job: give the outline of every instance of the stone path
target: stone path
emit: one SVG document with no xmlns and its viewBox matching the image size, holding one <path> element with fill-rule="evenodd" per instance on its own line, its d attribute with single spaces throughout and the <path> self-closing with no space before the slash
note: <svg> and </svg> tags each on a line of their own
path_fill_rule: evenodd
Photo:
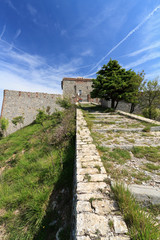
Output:
<svg viewBox="0 0 160 240">
<path fill-rule="evenodd" d="M 143 118 L 135 115 L 132 117 L 133 114 L 128 114 L 121 111 L 119 116 L 118 112 L 113 113 L 88 112 L 88 116 L 93 125 L 91 123 L 91 131 L 95 142 L 98 147 L 104 147 L 100 153 L 107 171 L 111 180 L 118 176 L 118 180 L 120 180 L 127 184 L 129 188 L 134 195 L 138 201 L 142 201 L 144 204 L 148 204 L 150 202 L 153 204 L 160 204 L 160 166 L 159 164 L 160 158 L 157 154 L 157 158 L 151 159 L 153 157 L 147 158 L 141 154 L 141 157 L 136 157 L 133 153 L 133 147 L 158 147 L 159 151 L 160 153 L 160 126 L 152 126 L 154 124 L 160 125 L 160 123 L 152 120 Z M 118 154 L 116 159 L 110 159 L 108 151 L 112 154 L 113 151 L 118 149 L 127 150 L 130 156 L 130 157 L 122 162 L 118 162 Z M 144 128 L 151 126 L 151 132 L 144 132 Z"/>
<path fill-rule="evenodd" d="M 79 240 L 126 240 L 131 239 L 126 235 L 128 231 L 125 223 L 122 218 L 115 201 L 111 199 L 110 194 L 110 186 L 105 180 L 107 176 L 99 155 L 94 144 L 93 145 L 93 140 L 90 135 L 90 132 L 85 121 L 81 110 L 77 108 L 76 144 L 76 177 L 75 181 L 76 185 L 75 216 L 76 225 L 75 228 L 74 239 Z"/>
</svg>

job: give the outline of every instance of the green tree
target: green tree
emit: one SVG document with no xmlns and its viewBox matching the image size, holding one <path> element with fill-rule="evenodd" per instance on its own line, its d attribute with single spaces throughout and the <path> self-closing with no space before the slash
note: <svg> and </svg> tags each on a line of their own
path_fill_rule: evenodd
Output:
<svg viewBox="0 0 160 240">
<path fill-rule="evenodd" d="M 140 104 L 143 109 L 143 113 L 145 117 L 147 117 L 151 119 L 155 119 L 156 118 L 158 113 L 157 109 L 160 104 L 160 85 L 159 85 L 157 80 L 156 79 L 152 81 L 149 81 L 143 86 L 142 91 L 140 98 Z"/>
<path fill-rule="evenodd" d="M 126 79 L 127 81 L 127 86 L 124 93 L 124 101 L 128 103 L 131 103 L 130 113 L 134 112 L 135 107 L 138 103 L 139 105 L 139 100 L 140 94 L 142 90 L 145 83 L 144 80 L 144 75 L 145 77 L 144 71 L 141 72 L 137 74 L 133 71 L 132 70 L 128 70 L 127 72 L 128 78 Z"/>
<path fill-rule="evenodd" d="M 111 108 L 117 109 L 116 108 L 119 102 L 123 100 L 129 102 L 135 102 L 134 98 L 135 96 L 135 91 L 137 94 L 139 86 L 143 79 L 132 70 L 131 69 L 127 71 L 119 65 L 118 61 L 110 59 L 111 60 L 107 63 L 109 64 L 103 66 L 102 69 L 97 72 L 98 75 L 96 79 L 93 79 L 93 85 L 92 83 L 93 90 L 91 93 L 91 97 L 94 98 L 96 97 L 103 98 L 106 100 L 111 100 Z"/>
<path fill-rule="evenodd" d="M 3 117 L 1 118 L 0 119 L 0 127 L 2 131 L 2 132 L 3 137 L 8 127 L 9 123 L 8 119 L 7 119 Z"/>
</svg>

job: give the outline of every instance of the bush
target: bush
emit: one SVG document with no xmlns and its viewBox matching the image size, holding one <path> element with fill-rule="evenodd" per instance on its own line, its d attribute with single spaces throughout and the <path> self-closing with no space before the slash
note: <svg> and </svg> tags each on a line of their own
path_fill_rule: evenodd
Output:
<svg viewBox="0 0 160 240">
<path fill-rule="evenodd" d="M 36 116 L 36 120 L 34 121 L 38 124 L 41 124 L 43 127 L 43 123 L 47 118 L 47 116 L 44 110 L 39 109 L 38 111 L 37 109 L 38 113 Z"/>
<path fill-rule="evenodd" d="M 62 108 L 69 109 L 72 105 L 71 100 L 67 97 L 62 98 L 64 99 L 60 98 L 57 98 L 56 103 L 60 105 Z"/>
<path fill-rule="evenodd" d="M 61 111 L 55 110 L 57 111 L 53 112 L 51 116 L 52 124 L 53 127 L 60 123 L 61 123 L 62 119 L 63 119 L 64 113 Z"/>
<path fill-rule="evenodd" d="M 24 121 L 24 117 L 22 116 L 18 116 L 14 118 L 13 118 L 12 122 L 16 127 L 18 123 L 24 124 L 23 123 Z"/>
<path fill-rule="evenodd" d="M 151 107 L 152 108 L 145 108 L 142 112 L 144 117 L 154 119 L 158 118 L 160 115 L 160 109 Z"/>
<path fill-rule="evenodd" d="M 2 138 L 2 134 L 3 136 L 8 127 L 9 123 L 8 119 L 7 119 L 3 117 L 0 119 L 0 126 L 1 130 L 2 130 L 0 134 Z"/>
</svg>

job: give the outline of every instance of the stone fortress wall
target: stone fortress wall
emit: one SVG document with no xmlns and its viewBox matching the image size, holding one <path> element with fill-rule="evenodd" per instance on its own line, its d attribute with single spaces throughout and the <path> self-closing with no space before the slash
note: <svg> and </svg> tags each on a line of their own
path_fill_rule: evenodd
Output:
<svg viewBox="0 0 160 240">
<path fill-rule="evenodd" d="M 7 130 L 7 134 L 13 133 L 14 132 L 22 127 L 28 125 L 34 121 L 37 114 L 37 110 L 40 109 L 45 109 L 49 106 L 50 107 L 50 111 L 51 113 L 55 111 L 55 109 L 59 109 L 59 107 L 56 103 L 56 101 L 57 97 L 61 97 L 63 95 L 57 94 L 51 94 L 35 92 L 28 92 L 18 91 L 8 90 L 4 90 L 3 105 L 2 103 L 1 117 L 4 117 L 9 120 L 9 126 Z M 18 116 L 23 116 L 24 118 L 24 122 L 21 126 L 19 123 L 16 127 L 12 122 L 12 119 Z"/>
</svg>

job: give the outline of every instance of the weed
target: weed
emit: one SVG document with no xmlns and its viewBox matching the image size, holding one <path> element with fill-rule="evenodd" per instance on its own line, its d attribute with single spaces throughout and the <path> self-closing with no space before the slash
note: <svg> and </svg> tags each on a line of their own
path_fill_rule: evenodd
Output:
<svg viewBox="0 0 160 240">
<path fill-rule="evenodd" d="M 145 126 L 147 127 L 143 128 L 143 132 L 150 132 L 151 128 L 150 126 Z"/>
<path fill-rule="evenodd" d="M 97 148 L 99 151 L 104 152 L 108 152 L 109 150 L 109 148 L 107 147 L 98 145 Z"/>
<path fill-rule="evenodd" d="M 157 147 L 135 147 L 132 149 L 132 153 L 133 153 L 135 157 L 140 158 L 146 157 L 147 160 L 154 162 L 160 162 L 160 148 L 159 146 Z"/>
<path fill-rule="evenodd" d="M 84 180 L 87 180 L 89 182 L 91 179 L 91 177 L 87 172 L 84 177 Z"/>
<path fill-rule="evenodd" d="M 129 234 L 132 240 L 159 240 L 160 238 L 160 234 L 159 225 L 157 225 L 157 223 L 151 215 L 145 213 L 135 200 L 127 188 L 126 190 L 123 185 L 115 184 L 117 185 L 112 186 L 112 189 L 114 193 L 115 198 L 117 201 L 121 211 L 124 217 L 124 219 L 129 229 Z"/>
<path fill-rule="evenodd" d="M 127 138 L 126 138 L 128 142 L 135 144 L 133 143 L 135 143 L 135 139 Z"/>
<path fill-rule="evenodd" d="M 113 230 L 114 226 L 113 220 L 110 219 L 108 222 L 108 224 L 111 230 Z"/>
<path fill-rule="evenodd" d="M 122 149 L 117 148 L 113 149 L 113 151 L 108 152 L 109 159 L 112 161 L 114 161 L 120 164 L 124 164 L 126 161 L 131 159 L 131 157 L 129 151 Z"/>
<path fill-rule="evenodd" d="M 130 174 L 132 175 L 131 176 L 142 182 L 143 181 L 147 181 L 151 179 L 151 177 L 150 176 L 146 176 L 144 172 L 134 172 Z"/>
<path fill-rule="evenodd" d="M 92 203 L 95 199 L 96 201 L 96 199 L 92 197 L 92 198 L 89 199 L 90 204 L 92 205 Z"/>
<path fill-rule="evenodd" d="M 158 165 L 156 165 L 151 163 L 147 163 L 144 165 L 144 169 L 148 171 L 150 171 L 159 170 L 160 168 L 160 166 Z"/>
<path fill-rule="evenodd" d="M 98 236 L 93 239 L 95 240 L 100 240 L 101 238 L 101 234 L 99 230 L 100 229 L 96 229 L 95 235 L 96 234 Z"/>
<path fill-rule="evenodd" d="M 149 208 L 149 212 L 150 212 L 155 216 L 156 216 L 160 215 L 160 204 L 154 205 L 150 203 L 150 204 L 146 206 L 148 207 L 144 209 L 147 211 L 148 211 Z"/>
<path fill-rule="evenodd" d="M 93 167 L 97 169 L 100 174 L 101 172 L 101 167 L 98 165 L 96 165 Z"/>
</svg>

